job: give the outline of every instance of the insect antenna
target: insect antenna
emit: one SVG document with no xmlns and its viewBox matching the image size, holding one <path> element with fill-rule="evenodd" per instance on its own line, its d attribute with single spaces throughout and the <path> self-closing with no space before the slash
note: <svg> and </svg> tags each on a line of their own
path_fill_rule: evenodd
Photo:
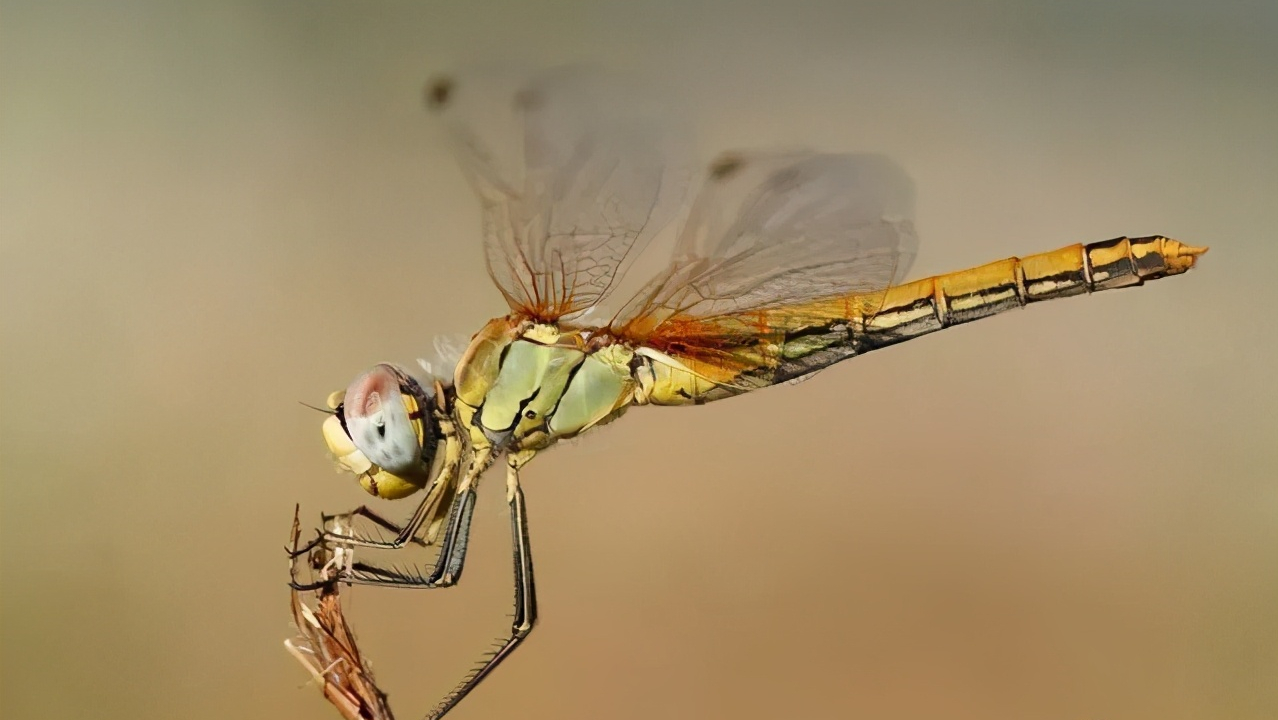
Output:
<svg viewBox="0 0 1278 720">
<path fill-rule="evenodd" d="M 324 414 L 331 415 L 336 414 L 334 410 L 326 409 L 311 405 L 308 403 L 299 400 L 298 403 L 303 406 L 316 411 L 320 412 Z"/>
</svg>

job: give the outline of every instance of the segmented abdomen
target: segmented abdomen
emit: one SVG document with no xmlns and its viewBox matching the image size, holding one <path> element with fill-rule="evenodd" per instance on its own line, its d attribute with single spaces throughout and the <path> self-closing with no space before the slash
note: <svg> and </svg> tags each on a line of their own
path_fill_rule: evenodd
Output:
<svg viewBox="0 0 1278 720">
<path fill-rule="evenodd" d="M 797 327 L 786 333 L 781 349 L 781 358 L 771 379 L 774 384 L 805 375 L 834 362 L 946 328 L 1041 301 L 1092 292 L 1139 285 L 1147 281 L 1182 273 L 1193 267 L 1197 256 L 1206 251 L 1160 236 L 1131 239 L 1120 238 L 1083 245 L 1079 244 L 1022 258 L 1012 258 L 965 270 L 911 282 L 883 291 L 821 303 L 819 307 L 806 308 L 802 315 L 830 317 L 829 323 Z"/>
</svg>

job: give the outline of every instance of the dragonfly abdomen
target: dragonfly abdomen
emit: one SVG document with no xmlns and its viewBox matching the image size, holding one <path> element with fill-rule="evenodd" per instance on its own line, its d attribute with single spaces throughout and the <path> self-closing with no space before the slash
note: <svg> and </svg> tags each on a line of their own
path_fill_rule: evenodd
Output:
<svg viewBox="0 0 1278 720">
<path fill-rule="evenodd" d="M 796 328 L 786 335 L 772 382 L 782 382 L 806 375 L 838 361 L 950 327 L 1042 301 L 1086 293 L 1139 285 L 1144 282 L 1188 271 L 1205 248 L 1196 248 L 1159 235 L 1134 239 L 1120 238 L 1088 244 L 1079 244 L 1022 258 L 1011 258 L 962 271 L 927 278 L 876 292 L 824 303 L 828 324 Z"/>
</svg>

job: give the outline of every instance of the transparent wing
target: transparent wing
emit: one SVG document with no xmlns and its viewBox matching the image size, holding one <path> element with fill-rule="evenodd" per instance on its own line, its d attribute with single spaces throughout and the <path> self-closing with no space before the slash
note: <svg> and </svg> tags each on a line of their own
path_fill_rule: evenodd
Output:
<svg viewBox="0 0 1278 720">
<path fill-rule="evenodd" d="M 672 265 L 629 303 L 610 328 L 611 334 L 640 346 L 652 362 L 666 366 L 652 400 L 661 403 L 706 402 L 809 375 L 852 354 L 850 327 L 878 312 L 889 287 L 903 278 L 916 253 L 912 183 L 901 169 L 882 155 L 779 154 L 727 155 L 713 165 L 677 243 Z"/>
<path fill-rule="evenodd" d="M 916 254 L 917 242 L 913 222 L 913 185 L 902 169 L 884 156 L 866 154 L 774 153 L 725 155 L 713 164 L 676 244 L 671 266 L 626 306 L 611 325 L 615 334 L 638 342 L 664 332 L 685 332 L 709 326 L 751 327 L 756 334 L 769 331 L 759 322 L 784 322 L 785 312 L 758 312 L 882 290 L 902 278 Z"/>
<path fill-rule="evenodd" d="M 672 136 L 660 108 L 637 92 L 621 88 L 615 80 L 579 68 L 549 72 L 526 82 L 504 82 L 477 74 L 472 79 L 438 79 L 427 88 L 428 103 L 444 119 L 462 166 L 481 199 L 486 260 L 489 272 L 513 309 L 544 321 L 553 321 L 592 307 L 608 294 L 629 261 L 664 223 L 662 202 L 675 192 L 665 162 Z"/>
</svg>

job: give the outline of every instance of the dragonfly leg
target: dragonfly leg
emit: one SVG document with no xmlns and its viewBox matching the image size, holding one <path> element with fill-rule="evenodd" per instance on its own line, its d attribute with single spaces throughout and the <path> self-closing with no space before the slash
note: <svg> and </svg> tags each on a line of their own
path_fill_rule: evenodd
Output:
<svg viewBox="0 0 1278 720">
<path fill-rule="evenodd" d="M 442 498 L 449 492 L 451 482 L 437 482 L 422 500 L 408 521 L 401 526 L 384 518 L 374 511 L 362 505 L 354 510 L 343 513 L 322 515 L 322 527 L 317 536 L 305 545 L 290 552 L 294 556 L 304 554 L 322 543 L 379 549 L 399 549 L 411 543 L 425 546 L 431 542 L 416 537 L 425 522 L 435 515 Z M 379 534 L 375 536 L 356 531 L 350 521 L 362 516 L 374 525 L 395 534 L 389 541 Z M 351 528 L 343 531 L 335 531 L 332 527 Z"/>
<path fill-rule="evenodd" d="M 323 526 L 317 536 L 305 545 L 289 551 L 291 557 L 302 556 L 323 543 L 380 549 L 399 549 L 411 542 L 422 545 L 431 545 L 431 540 L 420 540 L 415 537 L 424 523 L 436 516 L 440 504 L 451 495 L 460 467 L 462 450 L 457 438 L 452 421 L 445 412 L 436 417 L 444 440 L 444 463 L 439 474 L 409 520 L 402 526 L 397 525 L 363 505 L 350 512 L 322 516 Z M 389 541 L 379 534 L 375 537 L 355 531 L 350 521 L 357 517 L 362 517 L 383 529 L 395 534 Z M 345 532 L 335 532 L 330 528 L 336 519 L 340 526 L 353 528 Z M 478 467 L 481 471 L 491 460 L 490 456 Z M 476 477 L 478 472 L 471 472 L 468 477 Z"/>
<path fill-rule="evenodd" d="M 537 621 L 537 605 L 524 496 L 518 480 L 518 469 L 529 457 L 525 457 L 522 462 L 512 457 L 507 477 L 507 499 L 510 511 L 514 569 L 514 613 L 510 633 L 499 640 L 495 650 L 438 703 L 428 716 L 428 720 L 437 720 L 442 717 L 465 697 L 520 645 L 531 632 Z"/>
<path fill-rule="evenodd" d="M 469 480 L 458 489 L 449 512 L 449 522 L 445 531 L 436 563 L 428 571 L 421 571 L 412 566 L 398 568 L 354 561 L 331 576 L 312 583 L 289 583 L 296 590 L 311 590 L 335 583 L 421 588 L 450 587 L 460 579 L 468 546 L 469 532 L 475 504 L 477 483 Z M 344 541 L 346 535 L 321 536 L 322 546 L 355 544 Z"/>
<path fill-rule="evenodd" d="M 365 505 L 344 513 L 321 515 L 321 529 L 311 541 L 295 549 L 288 549 L 289 557 L 300 557 L 326 542 L 356 546 L 374 547 L 385 549 L 395 549 L 410 543 L 425 546 L 429 543 L 415 536 L 430 509 L 428 504 L 432 498 L 427 498 L 417 509 L 409 521 L 402 526 L 396 524 Z M 355 518 L 364 518 L 377 527 L 394 534 L 393 540 L 385 540 L 353 533 L 349 534 L 338 533 L 328 529 L 336 523 L 342 526 L 350 526 Z"/>
<path fill-rule="evenodd" d="M 322 516 L 323 526 L 317 536 L 305 545 L 290 551 L 290 557 L 304 555 L 322 543 L 379 549 L 399 549 L 411 542 L 422 545 L 432 544 L 440 505 L 452 496 L 460 464 L 460 450 L 455 442 L 450 441 L 446 446 L 447 456 L 443 468 L 408 521 L 401 527 L 385 519 L 364 505 L 347 513 Z M 356 517 L 363 517 L 385 530 L 395 533 L 394 537 L 388 540 L 381 536 L 374 537 L 355 531 L 348 521 Z M 429 519 L 431 528 L 428 539 L 423 540 L 415 537 Z M 487 459 L 467 476 L 472 480 L 492 459 Z M 339 521 L 338 527 L 352 527 L 350 531 L 338 532 L 331 529 L 334 520 Z"/>
</svg>

